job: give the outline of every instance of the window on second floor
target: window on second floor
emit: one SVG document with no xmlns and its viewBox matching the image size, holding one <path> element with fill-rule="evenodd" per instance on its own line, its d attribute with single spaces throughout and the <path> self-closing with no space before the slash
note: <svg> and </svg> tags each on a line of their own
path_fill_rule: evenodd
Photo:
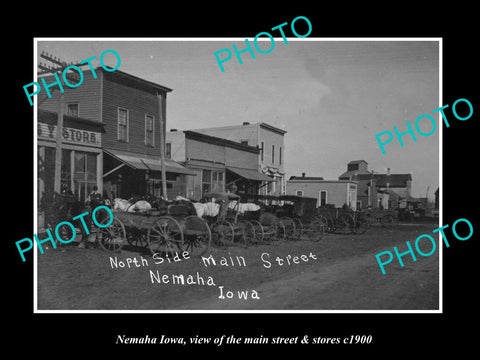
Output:
<svg viewBox="0 0 480 360">
<path fill-rule="evenodd" d="M 166 147 L 165 152 L 165 158 L 167 159 L 171 159 L 171 145 L 173 144 L 169 143 L 166 143 L 165 146 Z"/>
<path fill-rule="evenodd" d="M 272 145 L 272 164 L 274 164 L 275 160 L 275 145 Z"/>
<path fill-rule="evenodd" d="M 66 114 L 66 115 L 74 117 L 78 117 L 79 115 L 79 104 L 77 103 L 69 103 L 68 105 L 67 103 Z"/>
<path fill-rule="evenodd" d="M 282 165 L 282 149 L 283 151 L 282 147 L 279 147 L 279 165 Z"/>
<path fill-rule="evenodd" d="M 347 171 L 358 171 L 359 169 L 359 165 L 357 164 L 348 164 L 347 167 Z"/>
<path fill-rule="evenodd" d="M 128 109 L 118 108 L 117 123 L 117 138 L 118 140 L 128 142 L 128 128 L 129 118 Z"/>
<path fill-rule="evenodd" d="M 260 153 L 261 161 L 264 161 L 264 143 L 262 140 L 261 144 Z"/>
<path fill-rule="evenodd" d="M 154 117 L 150 115 L 145 115 L 145 144 L 150 146 L 154 146 Z"/>
</svg>

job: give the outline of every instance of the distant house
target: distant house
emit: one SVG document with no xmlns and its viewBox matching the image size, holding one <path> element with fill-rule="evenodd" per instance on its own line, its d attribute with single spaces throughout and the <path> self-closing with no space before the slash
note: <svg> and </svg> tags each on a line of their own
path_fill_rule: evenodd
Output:
<svg viewBox="0 0 480 360">
<path fill-rule="evenodd" d="M 368 167 L 368 163 L 364 160 L 353 160 L 355 161 L 350 161 L 347 165 L 347 171 L 343 173 L 343 174 L 339 176 L 339 180 L 352 180 L 353 175 L 362 174 L 369 174 Z"/>
<path fill-rule="evenodd" d="M 329 205 L 334 205 L 337 209 L 346 204 L 356 211 L 358 206 L 357 201 L 357 182 L 349 180 L 325 180 L 321 177 L 307 177 L 304 172 L 301 176 L 291 176 L 286 185 L 286 191 L 287 195 L 295 195 L 316 198 L 318 207 Z"/>
<path fill-rule="evenodd" d="M 385 174 L 380 174 L 368 170 L 368 163 L 364 160 L 356 160 L 348 163 L 346 172 L 339 176 L 339 180 L 352 180 L 358 182 L 358 195 L 359 207 L 364 208 L 370 206 L 376 208 L 381 206 L 386 209 L 395 207 L 399 200 L 411 197 L 412 174 L 391 174 L 389 168 Z"/>
</svg>

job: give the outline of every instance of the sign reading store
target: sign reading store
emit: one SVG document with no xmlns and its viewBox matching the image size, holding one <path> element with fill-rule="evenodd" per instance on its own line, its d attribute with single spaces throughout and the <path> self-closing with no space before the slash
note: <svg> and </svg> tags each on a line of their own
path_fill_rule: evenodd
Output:
<svg viewBox="0 0 480 360">
<path fill-rule="evenodd" d="M 62 132 L 62 137 L 64 142 L 77 143 L 81 143 L 85 145 L 97 146 L 101 146 L 101 134 L 98 132 L 82 130 L 77 129 L 68 127 L 63 127 Z M 38 136 L 46 138 L 56 139 L 57 126 L 52 124 L 38 123 Z"/>
<path fill-rule="evenodd" d="M 62 142 L 79 145 L 97 147 L 101 147 L 101 132 L 102 124 L 87 119 L 75 118 L 68 116 L 64 116 L 65 123 L 62 129 Z M 56 114 L 41 110 L 39 110 L 39 119 L 37 129 L 37 133 L 38 137 L 47 140 L 51 140 L 55 141 L 57 135 Z"/>
</svg>

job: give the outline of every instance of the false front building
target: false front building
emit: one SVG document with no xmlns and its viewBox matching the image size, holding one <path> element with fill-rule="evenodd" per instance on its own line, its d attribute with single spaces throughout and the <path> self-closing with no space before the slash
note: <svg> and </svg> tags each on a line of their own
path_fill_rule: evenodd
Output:
<svg viewBox="0 0 480 360">
<path fill-rule="evenodd" d="M 313 177 L 305 176 L 304 172 L 301 176 L 291 176 L 287 183 L 287 195 L 292 195 L 309 197 L 317 199 L 317 207 L 332 206 L 339 208 L 346 204 L 355 211 L 358 207 L 357 196 L 357 182 L 348 180 L 325 180 L 321 177 Z"/>
<path fill-rule="evenodd" d="M 134 195 L 162 195 L 161 172 L 161 125 L 165 135 L 166 123 L 166 98 L 171 89 L 118 70 L 111 72 L 100 67 L 96 69 L 96 79 L 89 70 L 84 72 L 83 84 L 75 88 L 64 87 L 63 96 L 54 87 L 50 88 L 51 99 L 45 95 L 38 95 L 39 108 L 43 113 L 39 119 L 39 152 L 39 163 L 45 162 L 44 167 L 51 169 L 51 162 L 56 162 L 51 153 L 40 146 L 55 147 L 55 142 L 47 138 L 49 129 L 56 127 L 56 118 L 50 114 L 57 114 L 60 104 L 63 104 L 64 122 L 62 145 L 66 155 L 62 157 L 62 191 L 75 194 L 79 200 L 84 200 L 96 185 L 101 193 L 111 198 L 119 197 L 128 198 Z M 194 173 L 172 160 L 168 160 L 164 163 L 166 171 L 167 193 L 172 195 L 178 191 L 178 177 Z M 43 178 L 44 187 L 51 186 Z M 53 83 L 51 76 L 46 82 Z"/>
<path fill-rule="evenodd" d="M 259 193 L 265 195 L 281 195 L 286 193 L 285 185 L 286 186 L 284 166 L 285 166 L 285 137 L 286 131 L 263 122 L 255 123 L 244 122 L 242 125 L 236 125 L 219 127 L 196 129 L 192 131 L 237 142 L 259 148 L 259 152 L 257 156 L 257 169 L 265 175 L 270 177 L 274 180 L 270 182 L 265 186 L 260 188 Z"/>
<path fill-rule="evenodd" d="M 167 157 L 172 159 L 182 164 L 189 170 L 194 172 L 196 176 L 181 176 L 181 182 L 185 185 L 186 194 L 178 194 L 199 201 L 205 193 L 230 191 L 239 194 L 257 194 L 260 189 L 274 180 L 258 171 L 258 156 L 260 150 L 256 147 L 229 140 L 208 135 L 193 131 L 169 131 L 166 138 L 167 144 Z"/>
</svg>

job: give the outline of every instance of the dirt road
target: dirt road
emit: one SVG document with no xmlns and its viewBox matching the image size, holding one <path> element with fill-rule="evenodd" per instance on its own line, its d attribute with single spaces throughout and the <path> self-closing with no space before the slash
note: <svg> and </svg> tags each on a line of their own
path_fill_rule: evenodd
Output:
<svg viewBox="0 0 480 360">
<path fill-rule="evenodd" d="M 38 310 L 130 310 L 437 310 L 439 305 L 439 262 L 438 251 L 430 257 L 417 257 L 416 263 L 405 255 L 403 269 L 396 260 L 385 267 L 387 273 L 382 275 L 374 254 L 397 247 L 404 249 L 406 240 L 414 241 L 420 234 L 430 233 L 436 224 L 397 224 L 384 228 L 380 227 L 372 228 L 362 235 L 326 235 L 320 242 L 300 241 L 284 241 L 269 245 L 252 246 L 248 248 L 234 247 L 226 249 L 212 248 L 206 255 L 216 259 L 216 265 L 206 264 L 200 259 L 190 259 L 175 263 L 155 263 L 151 256 L 133 248 L 127 249 L 115 255 L 95 249 L 81 249 L 72 245 L 56 249 L 50 249 L 38 257 Z M 149 265 L 117 267 L 113 263 L 135 259 L 140 263 L 142 256 Z M 176 284 L 173 276 L 183 275 L 185 282 Z M 229 290 L 235 296 L 223 299 L 219 298 L 221 294 L 226 295 Z M 220 266 L 220 259 L 228 260 L 229 266 Z M 247 299 L 237 297 L 238 291 L 245 292 Z M 206 284 L 199 284 L 198 277 L 202 278 Z M 278 256 L 281 260 L 282 267 L 275 260 Z M 238 263 L 237 259 L 243 259 L 244 265 Z M 214 285 L 206 285 L 209 278 Z"/>
<path fill-rule="evenodd" d="M 295 309 L 320 310 L 393 309 L 404 310 L 417 309 L 426 309 L 433 310 L 432 305 L 438 302 L 438 290 L 431 286 L 438 282 L 438 255 L 422 259 L 417 263 L 411 263 L 408 267 L 392 266 L 393 270 L 389 269 L 388 274 L 382 275 L 377 264 L 372 262 L 372 254 L 366 254 L 360 256 L 325 264 L 315 268 L 261 284 L 255 288 L 262 298 L 255 303 L 233 298 L 229 300 L 222 300 L 217 296 L 195 303 L 199 308 L 208 309 L 231 309 L 246 310 L 250 309 L 266 310 L 270 309 L 289 310 Z"/>
</svg>

